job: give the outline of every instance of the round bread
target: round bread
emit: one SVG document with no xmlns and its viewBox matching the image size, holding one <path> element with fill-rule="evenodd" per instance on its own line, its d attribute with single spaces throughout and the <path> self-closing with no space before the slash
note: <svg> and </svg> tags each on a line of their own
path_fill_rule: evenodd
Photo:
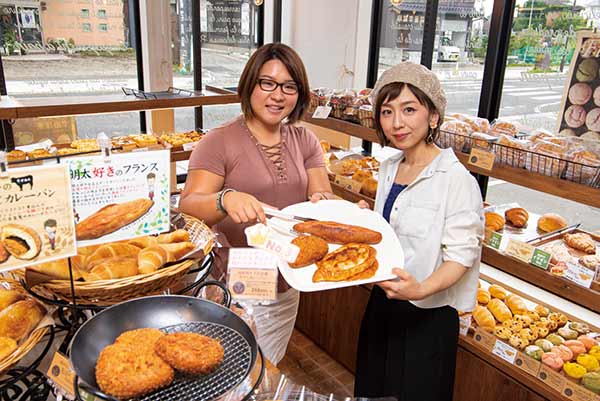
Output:
<svg viewBox="0 0 600 401">
<path fill-rule="evenodd" d="M 563 228 L 568 225 L 567 221 L 561 216 L 557 214 L 553 213 L 547 213 L 542 215 L 538 221 L 538 229 L 544 232 L 550 232 L 558 230 Z"/>
<path fill-rule="evenodd" d="M 153 352 L 142 352 L 126 344 L 112 344 L 102 350 L 96 365 L 96 380 L 101 390 L 105 393 L 121 399 L 136 398 L 168 385 L 173 381 L 174 373 L 172 368 Z"/>
<path fill-rule="evenodd" d="M 38 234 L 31 228 L 15 224 L 6 224 L 2 229 L 0 239 L 3 245 L 10 254 L 19 259 L 30 260 L 36 257 L 41 250 L 41 240 Z"/>
<path fill-rule="evenodd" d="M 591 110 L 587 113 L 586 120 L 586 125 L 590 131 L 600 131 L 600 108 L 595 108 Z"/>
<path fill-rule="evenodd" d="M 571 105 L 566 109 L 564 116 L 566 122 L 569 127 L 574 128 L 578 128 L 582 126 L 586 121 L 586 113 L 585 109 L 581 106 L 577 105 Z"/>
<path fill-rule="evenodd" d="M 583 105 L 589 101 L 592 95 L 592 90 L 590 86 L 584 83 L 577 83 L 571 87 L 569 91 L 568 98 L 571 103 L 577 105 Z"/>
<path fill-rule="evenodd" d="M 159 339 L 155 346 L 155 350 L 158 355 L 173 368 L 180 371 L 191 374 L 208 374 L 212 372 L 222 363 L 224 356 L 224 350 L 219 341 L 209 337 L 193 333 L 182 332 L 178 333 L 169 334 Z"/>
<path fill-rule="evenodd" d="M 155 345 L 158 340 L 166 335 L 165 333 L 157 329 L 151 328 L 143 328 L 127 331 L 118 336 L 114 343 L 127 345 L 137 349 L 140 349 L 145 351 L 154 352 Z"/>
</svg>

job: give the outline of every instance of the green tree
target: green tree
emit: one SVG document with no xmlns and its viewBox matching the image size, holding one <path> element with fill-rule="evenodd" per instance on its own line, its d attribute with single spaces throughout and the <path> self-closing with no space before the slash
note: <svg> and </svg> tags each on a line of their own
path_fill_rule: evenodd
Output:
<svg viewBox="0 0 600 401">
<path fill-rule="evenodd" d="M 536 48 L 541 45 L 542 37 L 541 33 L 535 30 L 531 29 L 526 29 L 519 32 L 514 33 L 511 37 L 509 45 L 509 52 L 512 53 L 526 47 L 532 48 Z"/>
<path fill-rule="evenodd" d="M 571 12 L 560 12 L 559 16 L 551 21 L 549 25 L 552 29 L 557 30 L 569 31 L 571 28 L 575 31 L 587 28 L 588 23 L 587 19 L 579 15 L 575 14 Z"/>
</svg>

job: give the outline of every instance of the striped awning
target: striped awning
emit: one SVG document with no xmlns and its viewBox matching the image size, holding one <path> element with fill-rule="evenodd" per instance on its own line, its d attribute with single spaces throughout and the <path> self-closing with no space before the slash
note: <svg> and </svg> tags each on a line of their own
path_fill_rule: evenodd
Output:
<svg viewBox="0 0 600 401">
<path fill-rule="evenodd" d="M 438 5 L 438 13 L 464 15 L 473 15 L 477 13 L 477 11 L 474 6 L 474 1 L 440 1 Z M 390 5 L 390 8 L 397 12 L 407 11 L 414 12 L 424 13 L 426 8 L 426 0 L 405 0 L 397 6 Z"/>
</svg>

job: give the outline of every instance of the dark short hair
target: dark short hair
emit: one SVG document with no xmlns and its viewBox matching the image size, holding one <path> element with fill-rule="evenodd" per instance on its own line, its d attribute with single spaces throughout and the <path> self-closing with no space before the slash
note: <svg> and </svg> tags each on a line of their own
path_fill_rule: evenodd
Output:
<svg viewBox="0 0 600 401">
<path fill-rule="evenodd" d="M 254 117 L 250 101 L 251 96 L 254 89 L 257 84 L 260 70 L 265 63 L 271 60 L 279 60 L 284 64 L 298 88 L 298 98 L 294 108 L 288 117 L 288 123 L 294 123 L 300 119 L 309 104 L 310 98 L 310 89 L 306 72 L 304 65 L 298 54 L 290 47 L 281 43 L 270 43 L 262 46 L 254 52 L 245 66 L 239 81 L 237 90 L 241 101 L 241 108 L 245 118 L 250 119 Z"/>
<path fill-rule="evenodd" d="M 421 105 L 425 106 L 429 110 L 430 116 L 433 112 L 440 114 L 431 100 L 423 91 L 411 84 L 402 82 L 394 82 L 384 86 L 379 92 L 375 100 L 374 115 L 376 132 L 382 147 L 390 144 L 381 126 L 380 119 L 381 108 L 384 102 L 390 101 L 398 97 L 404 88 L 407 87 L 415 96 Z M 441 121 L 438 121 L 437 127 L 434 130 L 434 143 L 438 136 L 440 131 Z"/>
</svg>

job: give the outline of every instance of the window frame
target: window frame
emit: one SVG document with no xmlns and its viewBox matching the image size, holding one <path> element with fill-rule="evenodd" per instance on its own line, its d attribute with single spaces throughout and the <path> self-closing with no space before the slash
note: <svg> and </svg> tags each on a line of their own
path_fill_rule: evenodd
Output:
<svg viewBox="0 0 600 401">
<path fill-rule="evenodd" d="M 82 31 L 85 32 L 92 32 L 92 24 L 88 22 L 84 22 L 83 24 L 82 22 Z M 89 29 L 86 29 L 87 28 Z"/>
<path fill-rule="evenodd" d="M 83 9 L 80 9 L 80 17 L 83 18 L 90 18 L 90 9 L 85 8 L 81 8 Z"/>
</svg>

